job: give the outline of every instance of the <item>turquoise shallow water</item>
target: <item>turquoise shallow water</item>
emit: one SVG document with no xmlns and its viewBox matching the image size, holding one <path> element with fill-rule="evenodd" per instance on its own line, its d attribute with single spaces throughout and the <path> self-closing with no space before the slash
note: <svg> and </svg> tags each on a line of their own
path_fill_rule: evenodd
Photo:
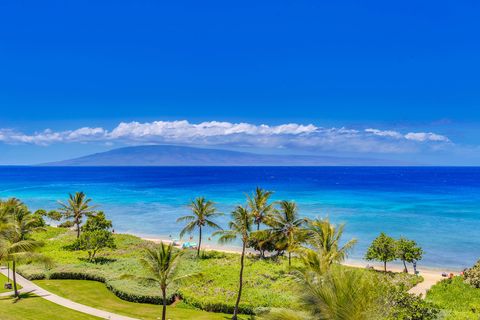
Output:
<svg viewBox="0 0 480 320">
<path fill-rule="evenodd" d="M 193 198 L 201 195 L 213 200 L 221 211 L 228 213 L 235 204 L 244 204 L 244 194 L 253 190 L 257 185 L 274 191 L 274 200 L 287 199 L 296 201 L 302 214 L 309 217 L 328 216 L 335 222 L 347 223 L 345 238 L 355 237 L 360 241 L 351 257 L 355 259 L 361 258 L 372 239 L 382 231 L 396 237 L 401 235 L 414 239 L 422 245 L 426 252 L 423 264 L 433 267 L 463 268 L 472 264 L 480 257 L 480 168 L 407 168 L 311 167 L 144 167 L 112 168 L 22 167 L 0 167 L 0 197 L 5 198 L 14 196 L 22 199 L 34 209 L 41 208 L 52 209 L 58 207 L 57 201 L 66 199 L 69 192 L 85 191 L 113 221 L 117 232 L 128 232 L 148 236 L 176 236 L 182 227 L 174 222 L 179 216 L 188 212 L 187 204 Z M 224 226 L 229 216 L 225 216 L 219 220 Z"/>
</svg>

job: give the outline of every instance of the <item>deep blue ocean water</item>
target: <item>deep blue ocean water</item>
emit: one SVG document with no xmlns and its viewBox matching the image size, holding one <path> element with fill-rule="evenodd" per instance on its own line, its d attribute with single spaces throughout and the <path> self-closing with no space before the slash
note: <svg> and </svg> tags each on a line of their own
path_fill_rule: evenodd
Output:
<svg viewBox="0 0 480 320">
<path fill-rule="evenodd" d="M 287 199 L 297 201 L 302 215 L 309 217 L 329 217 L 333 222 L 346 222 L 345 240 L 354 237 L 359 241 L 352 255 L 354 259 L 361 259 L 369 243 L 382 231 L 396 237 L 403 236 L 414 239 L 422 245 L 426 253 L 422 263 L 431 267 L 463 268 L 472 264 L 480 257 L 480 168 L 426 167 L 0 167 L 0 198 L 18 197 L 34 209 L 42 208 L 53 209 L 58 207 L 57 201 L 66 199 L 69 192 L 84 191 L 112 219 L 116 232 L 128 232 L 146 236 L 177 236 L 181 226 L 175 222 L 178 217 L 189 212 L 187 205 L 193 197 L 204 196 L 216 202 L 221 211 L 227 213 L 237 204 L 245 204 L 245 194 L 251 192 L 256 186 L 275 191 L 273 200 Z M 225 226 L 228 215 L 219 220 Z"/>
</svg>

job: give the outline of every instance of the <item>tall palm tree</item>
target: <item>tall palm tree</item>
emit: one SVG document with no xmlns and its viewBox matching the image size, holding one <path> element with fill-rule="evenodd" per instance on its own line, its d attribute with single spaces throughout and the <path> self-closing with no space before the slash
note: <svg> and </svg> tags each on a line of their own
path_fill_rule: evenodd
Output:
<svg viewBox="0 0 480 320">
<path fill-rule="evenodd" d="M 351 239 L 342 246 L 340 242 L 343 234 L 345 225 L 343 224 L 338 225 L 331 224 L 328 218 L 326 219 L 317 219 L 308 221 L 307 232 L 308 244 L 312 247 L 305 249 L 306 253 L 305 257 L 312 262 L 320 267 L 325 271 L 333 264 L 343 262 L 347 257 L 349 253 L 357 242 L 357 239 Z"/>
<path fill-rule="evenodd" d="M 274 193 L 271 191 L 267 191 L 258 187 L 255 190 L 252 195 L 247 195 L 247 202 L 251 212 L 254 218 L 254 222 L 257 226 L 257 231 L 260 230 L 260 224 L 264 222 L 269 216 L 273 210 L 273 205 L 268 202 L 270 197 Z"/>
<path fill-rule="evenodd" d="M 290 267 L 291 265 L 291 252 L 299 245 L 300 239 L 304 233 L 302 226 L 308 221 L 304 218 L 300 218 L 298 212 L 295 202 L 287 201 L 281 201 L 279 204 L 281 209 L 276 210 L 269 223 L 272 228 L 273 233 L 277 238 L 279 242 L 279 245 L 286 249 L 288 253 L 288 261 Z"/>
<path fill-rule="evenodd" d="M 94 206 L 90 206 L 91 199 L 86 197 L 85 193 L 81 192 L 76 192 L 74 195 L 70 194 L 67 203 L 59 202 L 60 206 L 59 211 L 63 213 L 66 218 L 73 218 L 73 222 L 76 227 L 77 239 L 80 237 L 80 226 L 82 222 L 83 217 L 89 215 L 93 213 Z"/>
<path fill-rule="evenodd" d="M 230 230 L 221 230 L 214 233 L 214 235 L 220 235 L 219 242 L 222 243 L 226 243 L 231 242 L 239 238 L 242 242 L 242 250 L 240 262 L 239 288 L 238 293 L 237 299 L 235 305 L 234 312 L 232 320 L 238 320 L 238 309 L 241 297 L 243 285 L 243 280 L 244 262 L 246 247 L 248 240 L 249 240 L 253 222 L 252 216 L 246 207 L 241 206 L 237 206 L 231 215 L 232 219 L 228 225 Z"/>
<path fill-rule="evenodd" d="M 162 242 L 159 244 L 145 249 L 145 255 L 140 261 L 149 273 L 152 278 L 159 283 L 162 293 L 163 305 L 162 316 L 162 320 L 166 319 L 167 298 L 166 296 L 168 285 L 177 280 L 174 276 L 176 267 L 183 252 L 181 251 L 174 251 L 173 244 L 167 245 Z"/>
<path fill-rule="evenodd" d="M 201 244 L 202 240 L 202 231 L 203 227 L 207 226 L 214 229 L 220 229 L 222 228 L 210 219 L 222 215 L 216 209 L 212 201 L 207 201 L 204 197 L 200 197 L 192 201 L 190 207 L 193 215 L 188 215 L 178 218 L 176 222 L 187 222 L 186 226 L 182 230 L 180 234 L 181 239 L 186 233 L 192 233 L 197 227 L 199 231 L 199 241 L 197 249 L 197 258 L 200 253 Z"/>
<path fill-rule="evenodd" d="M 16 297 L 18 297 L 18 293 L 16 277 L 16 264 L 23 259 L 28 258 L 35 250 L 43 245 L 43 242 L 30 239 L 30 235 L 33 233 L 44 229 L 37 226 L 37 220 L 28 210 L 25 206 L 18 206 L 10 214 L 10 218 L 8 223 L 3 223 L 0 227 L 0 259 L 12 263 L 12 267 L 14 287 L 14 293 Z"/>
</svg>

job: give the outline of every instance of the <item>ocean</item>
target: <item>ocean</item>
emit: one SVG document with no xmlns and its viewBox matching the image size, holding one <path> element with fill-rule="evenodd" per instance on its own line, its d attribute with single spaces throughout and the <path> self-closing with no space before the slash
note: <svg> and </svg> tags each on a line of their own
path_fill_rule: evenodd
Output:
<svg viewBox="0 0 480 320">
<path fill-rule="evenodd" d="M 396 238 L 402 236 L 416 240 L 424 249 L 425 255 L 421 265 L 437 268 L 451 268 L 460 269 L 472 265 L 480 256 L 480 167 L 475 167 L 9 167 L 0 167 L 0 198 L 18 197 L 35 210 L 39 208 L 52 209 L 58 208 L 58 201 L 66 200 L 69 192 L 84 191 L 113 222 L 116 232 L 123 232 L 152 237 L 177 237 L 182 226 L 175 222 L 179 216 L 189 213 L 188 204 L 194 197 L 203 196 L 215 202 L 219 211 L 227 214 L 218 220 L 224 227 L 228 220 L 228 214 L 236 204 L 245 204 L 245 194 L 252 192 L 257 186 L 274 191 L 273 200 L 292 200 L 297 202 L 301 215 L 308 217 L 329 217 L 334 223 L 346 223 L 344 239 L 357 238 L 358 243 L 351 255 L 351 259 L 361 259 L 371 241 L 382 231 Z"/>
</svg>

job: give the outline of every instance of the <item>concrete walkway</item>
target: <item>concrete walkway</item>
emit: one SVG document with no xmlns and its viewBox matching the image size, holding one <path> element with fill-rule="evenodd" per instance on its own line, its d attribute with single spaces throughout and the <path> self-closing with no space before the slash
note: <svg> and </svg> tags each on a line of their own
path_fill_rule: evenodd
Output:
<svg viewBox="0 0 480 320">
<path fill-rule="evenodd" d="M 94 316 L 105 319 L 116 320 L 139 320 L 137 319 L 119 315 L 87 306 L 80 304 L 51 293 L 48 291 L 38 286 L 32 282 L 17 274 L 16 279 L 17 279 L 17 283 L 23 287 L 20 291 L 22 293 L 29 293 L 34 294 L 42 298 L 61 306 Z M 6 276 L 7 274 L 7 269 L 3 267 L 0 270 L 0 272 Z M 1 293 L 0 296 L 5 296 L 12 295 L 13 292 Z"/>
</svg>

